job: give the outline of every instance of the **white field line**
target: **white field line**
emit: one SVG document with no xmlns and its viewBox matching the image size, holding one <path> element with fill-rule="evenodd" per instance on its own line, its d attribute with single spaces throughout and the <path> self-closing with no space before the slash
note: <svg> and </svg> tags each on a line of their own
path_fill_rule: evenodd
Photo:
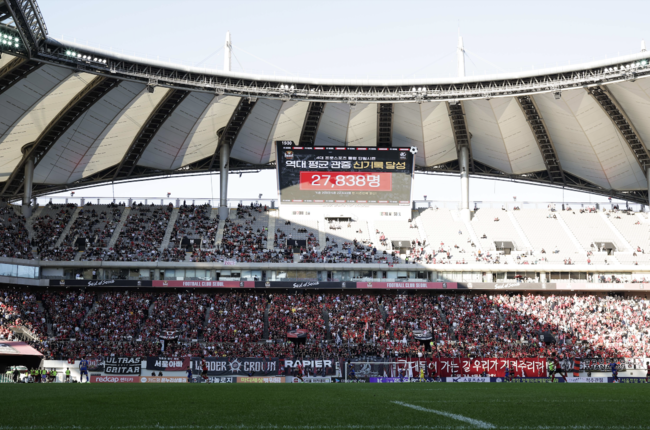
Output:
<svg viewBox="0 0 650 430">
<path fill-rule="evenodd" d="M 477 420 L 457 414 L 453 414 L 448 412 L 425 408 L 420 406 L 410 404 L 398 401 L 393 401 L 393 403 L 416 410 L 423 412 L 428 412 L 467 423 L 479 428 L 490 429 L 495 427 L 494 425 L 483 421 Z"/>
<path fill-rule="evenodd" d="M 359 429 L 382 430 L 443 430 L 447 429 L 458 430 L 474 430 L 477 426 L 440 426 L 406 425 L 402 426 L 388 425 L 306 425 L 302 426 L 282 425 L 216 425 L 212 426 L 190 425 L 169 426 L 157 424 L 149 425 L 125 426 L 77 426 L 73 425 L 59 426 L 4 426 L 0 425 L 0 430 L 95 430 L 99 429 L 120 430 L 144 430 L 148 429 L 163 430 L 208 430 L 231 429 L 286 430 L 310 430 L 314 429 L 335 430 L 354 430 Z M 650 430 L 650 426 L 615 426 L 570 425 L 566 426 L 499 426 L 498 429 L 511 430 L 636 430 Z"/>
</svg>

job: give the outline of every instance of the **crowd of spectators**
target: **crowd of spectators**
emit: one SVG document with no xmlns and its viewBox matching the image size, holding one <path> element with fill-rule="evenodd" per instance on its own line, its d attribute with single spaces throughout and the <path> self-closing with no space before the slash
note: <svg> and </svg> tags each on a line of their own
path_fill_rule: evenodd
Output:
<svg viewBox="0 0 650 430">
<path fill-rule="evenodd" d="M 218 293 L 170 292 L 165 293 L 65 291 L 30 292 L 14 288 L 0 289 L 0 338 L 11 338 L 15 328 L 26 329 L 32 336 L 34 346 L 51 357 L 69 354 L 117 355 L 160 354 L 161 339 L 171 340 L 165 344 L 175 354 L 204 354 L 222 356 L 288 356 L 298 353 L 347 357 L 362 354 L 390 357 L 411 356 L 464 357 L 548 357 L 553 354 L 575 357 L 650 357 L 650 300 L 641 297 L 612 295 L 484 294 L 370 294 L 303 292 L 276 293 L 266 296 L 250 292 L 231 291 Z"/>
<path fill-rule="evenodd" d="M 325 339 L 327 330 L 325 322 L 323 318 L 323 301 L 325 297 L 320 294 L 276 294 L 271 297 L 268 315 L 269 329 L 269 338 L 277 340 L 286 339 L 289 332 L 293 332 L 296 336 L 299 330 L 306 330 L 305 337 L 312 342 L 319 342 Z"/>
<path fill-rule="evenodd" d="M 263 296 L 249 293 L 230 292 L 214 296 L 210 311 L 208 322 L 205 328 L 205 340 L 210 343 L 231 343 L 242 345 L 257 342 L 263 338 L 264 332 L 264 317 L 267 301 Z"/>
<path fill-rule="evenodd" d="M 80 335 L 80 339 L 87 340 L 121 342 L 134 340 L 138 338 L 141 326 L 148 316 L 153 297 L 152 293 L 134 293 L 126 291 L 117 291 L 102 294 L 97 304 L 91 313 L 85 318 L 84 325 Z"/>
<path fill-rule="evenodd" d="M 51 324 L 51 330 L 54 340 L 71 339 L 75 339 L 79 333 L 81 323 L 83 319 L 92 306 L 94 301 L 94 295 L 89 293 L 79 292 L 49 292 L 42 295 L 42 302 L 46 311 L 48 324 Z"/>
<path fill-rule="evenodd" d="M 81 261 L 158 261 L 161 254 L 160 250 L 173 208 L 172 204 L 168 206 L 143 205 L 134 203 L 124 225 L 114 246 L 110 248 L 92 247 L 87 249 L 81 257 Z"/>
<path fill-rule="evenodd" d="M 206 204 L 198 206 L 192 205 L 188 205 L 184 202 L 179 208 L 178 217 L 173 228 L 170 240 L 180 246 L 185 238 L 195 240 L 191 249 L 209 249 L 214 247 L 219 220 L 218 214 L 214 219 L 210 218 L 212 209 L 210 205 Z"/>
<path fill-rule="evenodd" d="M 33 259 L 32 249 L 30 244 L 28 231 L 26 227 L 26 222 L 25 217 L 16 213 L 13 207 L 7 205 L 3 202 L 0 206 L 0 256 L 9 258 L 26 259 Z"/>
<path fill-rule="evenodd" d="M 31 245 L 36 248 L 39 255 L 50 248 L 54 248 L 57 242 L 70 220 L 77 206 L 74 204 L 53 204 L 49 203 L 45 206 L 46 214 L 38 217 L 33 221 L 32 226 L 34 232 L 34 236 L 31 241 Z M 63 255 L 62 252 L 57 255 Z"/>
<path fill-rule="evenodd" d="M 164 334 L 169 337 L 176 337 L 186 339 L 192 339 L 196 340 L 202 333 L 207 311 L 211 300 L 201 294 L 189 293 L 184 294 L 176 293 L 170 293 L 168 294 L 160 294 L 154 299 L 151 311 L 142 328 L 140 337 L 144 339 L 157 339 Z"/>
<path fill-rule="evenodd" d="M 0 338 L 11 339 L 14 332 L 10 327 L 21 327 L 25 329 L 35 338 L 40 340 L 47 337 L 47 326 L 45 313 L 40 308 L 34 293 L 13 288 L 2 288 L 0 291 Z"/>
</svg>

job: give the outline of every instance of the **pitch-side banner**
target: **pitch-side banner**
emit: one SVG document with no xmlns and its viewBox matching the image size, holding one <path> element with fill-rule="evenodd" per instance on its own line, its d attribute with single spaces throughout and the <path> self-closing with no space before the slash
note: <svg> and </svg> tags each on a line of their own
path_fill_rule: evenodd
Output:
<svg viewBox="0 0 650 430">
<path fill-rule="evenodd" d="M 104 373 L 112 375 L 140 375 L 141 371 L 141 357 L 109 357 L 104 358 Z"/>
<path fill-rule="evenodd" d="M 189 357 L 180 358 L 160 357 L 147 357 L 146 366 L 146 370 L 167 371 L 185 371 L 191 362 Z"/>
<path fill-rule="evenodd" d="M 457 289 L 457 283 L 453 282 L 357 282 L 356 287 L 358 289 L 385 289 L 408 290 L 420 290 L 443 289 Z"/>
<path fill-rule="evenodd" d="M 280 374 L 279 358 L 273 358 L 268 359 L 262 358 L 226 358 L 210 357 L 205 359 L 208 369 L 208 376 L 236 375 L 241 376 L 275 376 Z M 201 374 L 201 358 L 191 358 L 191 365 L 192 371 L 196 374 Z"/>
<path fill-rule="evenodd" d="M 507 359 L 487 358 L 442 358 L 438 359 L 410 358 L 405 358 L 396 360 L 397 365 L 397 369 L 406 369 L 406 376 L 418 377 L 421 368 L 423 368 L 430 374 L 434 374 L 439 377 L 466 376 L 466 377 L 479 376 L 485 371 L 488 376 L 497 377 L 505 377 L 506 369 L 511 367 L 514 371 L 514 376 L 535 377 L 542 377 L 546 376 L 546 359 L 540 358 Z M 397 375 L 386 375 L 389 376 L 399 376 Z"/>
</svg>

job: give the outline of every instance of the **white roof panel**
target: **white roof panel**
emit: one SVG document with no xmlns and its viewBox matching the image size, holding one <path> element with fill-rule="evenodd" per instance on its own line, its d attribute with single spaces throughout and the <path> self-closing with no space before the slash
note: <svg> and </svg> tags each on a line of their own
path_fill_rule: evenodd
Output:
<svg viewBox="0 0 650 430">
<path fill-rule="evenodd" d="M 129 103 L 130 103 L 144 90 L 145 84 L 123 81 L 107 93 L 78 118 L 60 137 L 35 168 L 34 177 L 34 183 L 65 184 L 81 178 L 86 165 L 95 155 L 101 158 L 102 154 L 97 152 L 99 146 L 95 142 Z"/>
<path fill-rule="evenodd" d="M 139 161 L 138 165 L 159 169 L 167 170 L 172 169 L 177 156 L 181 151 L 188 137 L 200 119 L 215 99 L 214 94 L 191 92 L 176 108 L 173 112 L 165 121 L 154 136 Z"/>
<path fill-rule="evenodd" d="M 50 87 L 48 91 L 34 104 L 12 123 L 9 128 L 3 128 L 4 132 L 0 139 L 0 181 L 9 176 L 22 158 L 21 148 L 26 144 L 36 141 L 50 123 L 68 103 L 94 79 L 93 75 L 82 73 L 74 73 Z M 48 72 L 51 82 L 57 81 L 59 74 L 55 79 Z M 20 114 L 20 109 L 16 108 L 12 115 Z M 4 115 L 5 120 L 9 115 Z"/>
<path fill-rule="evenodd" d="M 262 158 L 266 162 L 274 162 L 276 159 L 274 141 L 292 141 L 298 146 L 302 130 L 310 103 L 306 102 L 288 101 L 283 104 L 266 145 Z"/>
<path fill-rule="evenodd" d="M 607 88 L 614 96 L 636 129 L 646 148 L 650 150 L 650 79 L 639 79 L 634 82 L 626 81 L 606 86 Z"/>
<path fill-rule="evenodd" d="M 448 162 L 457 159 L 457 151 L 450 119 L 446 103 L 442 102 L 433 102 L 420 104 L 424 142 L 422 154 L 418 151 L 416 162 L 421 165 L 431 166 Z M 392 146 L 398 146 L 394 142 Z"/>
<path fill-rule="evenodd" d="M 507 173 L 513 173 L 503 137 L 500 130 L 499 123 L 491 104 L 489 100 L 471 100 L 463 102 L 466 115 L 467 126 L 471 136 L 472 157 L 476 160 L 490 166 Z"/>
<path fill-rule="evenodd" d="M 553 141 L 562 169 L 577 176 L 604 188 L 609 188 L 610 184 L 590 141 L 566 100 L 577 99 L 578 103 L 587 94 L 583 88 L 571 91 L 563 91 L 561 99 L 556 100 L 553 94 L 538 94 L 533 96 L 541 115 L 544 119 L 550 136 Z M 571 104 L 576 105 L 576 101 Z"/>
<path fill-rule="evenodd" d="M 376 146 L 377 138 L 377 116 L 378 104 L 373 103 L 371 104 L 359 104 L 351 109 L 346 140 L 346 146 Z"/>
<path fill-rule="evenodd" d="M 395 103 L 393 106 L 392 140 L 392 147 L 417 147 L 416 162 L 417 165 L 426 165 L 422 119 L 422 117 L 419 104 L 413 103 Z"/>
<path fill-rule="evenodd" d="M 507 154 L 514 174 L 521 174 L 545 170 L 546 168 L 539 148 L 529 125 L 519 104 L 515 98 L 500 98 L 490 100 L 490 104 L 498 122 L 500 131 L 504 141 Z"/>
<path fill-rule="evenodd" d="M 266 146 L 279 113 L 283 102 L 279 100 L 259 99 L 249 114 L 238 134 L 231 152 L 231 157 L 236 159 L 254 164 L 262 164 Z"/>
<path fill-rule="evenodd" d="M 346 103 L 326 103 L 322 114 L 320 120 L 315 139 L 314 146 L 345 146 L 347 139 L 347 134 L 350 115 L 350 105 Z"/>
<path fill-rule="evenodd" d="M 218 143 L 217 131 L 226 126 L 236 107 L 240 99 L 232 96 L 217 96 L 211 103 L 193 129 L 171 167 L 175 169 L 205 158 L 212 156 L 216 150 Z"/>
<path fill-rule="evenodd" d="M 143 88 L 137 96 L 112 120 L 93 145 L 93 150 L 89 151 L 84 161 L 77 166 L 72 178 L 76 178 L 80 175 L 86 177 L 120 163 L 128 149 L 147 120 L 158 104 L 171 89 L 157 87 L 153 94 Z"/>
</svg>

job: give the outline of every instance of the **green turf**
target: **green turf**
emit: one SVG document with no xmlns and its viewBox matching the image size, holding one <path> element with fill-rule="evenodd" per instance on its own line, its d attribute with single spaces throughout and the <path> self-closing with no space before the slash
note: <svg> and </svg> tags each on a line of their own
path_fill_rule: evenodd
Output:
<svg viewBox="0 0 650 430">
<path fill-rule="evenodd" d="M 650 384 L 494 384 L 406 383 L 402 384 L 110 384 L 0 384 L 0 430 L 23 428 L 63 428 L 96 429 L 113 427 L 130 428 L 269 428 L 273 427 L 284 428 L 396 429 L 401 428 L 477 428 L 474 424 L 398 405 L 395 401 L 466 417 L 502 428 L 556 429 L 583 428 L 620 429 L 625 428 L 650 429 L 647 409 L 650 402 Z"/>
</svg>

